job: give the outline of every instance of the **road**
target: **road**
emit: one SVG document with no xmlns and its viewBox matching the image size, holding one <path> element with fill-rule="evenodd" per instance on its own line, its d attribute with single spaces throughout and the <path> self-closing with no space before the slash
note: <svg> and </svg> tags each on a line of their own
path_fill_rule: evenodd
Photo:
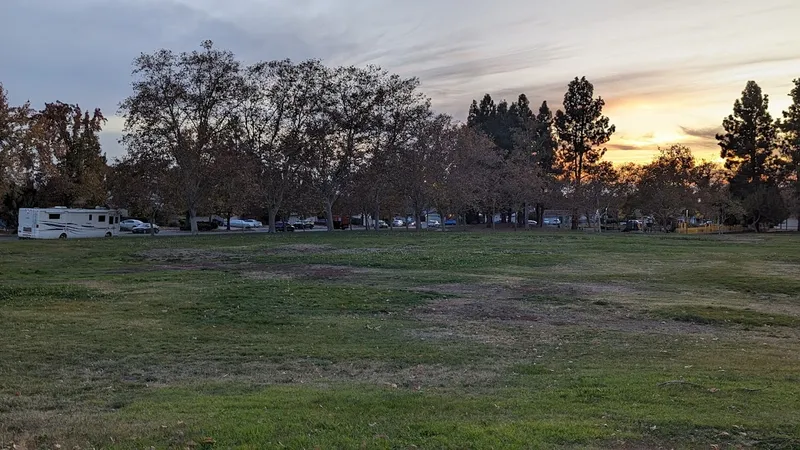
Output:
<svg viewBox="0 0 800 450">
<path fill-rule="evenodd" d="M 236 229 L 229 231 L 223 229 L 219 230 L 204 232 L 199 233 L 203 236 L 226 235 L 249 234 L 269 234 L 268 228 L 260 228 L 258 229 L 252 229 L 244 230 Z M 191 236 L 191 232 L 178 230 L 173 228 L 162 228 L 156 237 L 185 236 Z M 321 227 L 316 227 L 309 230 L 297 230 L 291 233 L 297 234 L 327 232 L 327 228 Z M 123 238 L 136 238 L 149 237 L 149 234 L 136 234 L 125 231 L 119 233 L 118 237 Z M 0 240 L 9 240 L 17 238 L 16 234 L 0 234 Z M 350 230 L 335 230 L 336 232 L 365 231 L 364 227 L 357 227 Z M 393 231 L 405 231 L 405 227 L 401 228 L 394 228 Z M 380 231 L 388 231 L 388 229 L 384 229 Z"/>
</svg>

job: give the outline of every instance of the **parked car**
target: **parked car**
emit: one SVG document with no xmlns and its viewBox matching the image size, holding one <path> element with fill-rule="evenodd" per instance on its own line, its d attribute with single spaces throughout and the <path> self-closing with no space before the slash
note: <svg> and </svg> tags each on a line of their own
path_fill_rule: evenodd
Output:
<svg viewBox="0 0 800 450">
<path fill-rule="evenodd" d="M 309 229 L 313 229 L 315 224 L 313 223 L 315 222 L 313 218 L 307 218 L 299 221 L 298 223 L 294 224 L 295 228 Z"/>
<path fill-rule="evenodd" d="M 378 224 L 379 228 L 383 229 L 384 228 L 389 228 L 389 226 L 387 222 L 383 220 L 378 220 Z"/>
<path fill-rule="evenodd" d="M 457 220 L 454 218 L 450 218 L 445 221 L 445 226 L 456 226 L 457 224 Z"/>
<path fill-rule="evenodd" d="M 247 223 L 251 225 L 251 228 L 259 228 L 263 227 L 263 223 L 257 220 L 253 219 L 243 219 L 243 222 Z"/>
<path fill-rule="evenodd" d="M 535 220 L 529 220 L 527 221 L 529 226 L 537 226 L 538 224 L 539 223 Z"/>
<path fill-rule="evenodd" d="M 405 222 L 400 218 L 394 218 L 392 221 L 392 226 L 395 227 L 401 227 L 405 226 Z"/>
<path fill-rule="evenodd" d="M 641 225 L 641 221 L 637 220 L 629 220 L 625 222 L 625 227 L 621 230 L 624 232 L 641 231 L 642 227 Z"/>
<path fill-rule="evenodd" d="M 158 234 L 160 230 L 158 225 L 147 223 L 141 223 L 141 224 L 133 228 L 132 231 L 135 234 L 149 234 L 152 228 L 154 234 Z"/>
<path fill-rule="evenodd" d="M 276 231 L 281 232 L 292 232 L 296 229 L 295 228 L 292 224 L 286 223 L 288 222 L 278 221 L 280 222 L 276 222 L 275 227 Z"/>
<path fill-rule="evenodd" d="M 327 219 L 321 218 L 317 218 L 313 220 L 314 225 L 323 227 L 327 226 Z"/>
<path fill-rule="evenodd" d="M 553 226 L 557 226 L 561 224 L 561 222 L 559 218 L 555 217 L 545 217 L 543 220 L 543 224 L 546 225 Z"/>
<path fill-rule="evenodd" d="M 441 222 L 440 224 L 439 220 L 434 219 L 427 221 L 427 227 L 430 228 L 437 228 L 441 227 Z"/>
<path fill-rule="evenodd" d="M 202 232 L 211 231 L 216 229 L 219 227 L 215 221 L 210 222 L 208 221 L 196 221 L 197 225 L 198 231 Z M 181 231 L 191 231 L 190 223 L 185 220 L 181 220 L 179 223 Z"/>
<path fill-rule="evenodd" d="M 252 222 L 246 220 L 240 219 L 231 219 L 230 222 L 230 227 L 233 228 L 238 228 L 247 229 L 254 228 L 255 224 Z"/>
<path fill-rule="evenodd" d="M 143 222 L 139 220 L 135 219 L 127 219 L 120 222 L 120 231 L 131 231 L 136 227 L 143 224 Z"/>
</svg>

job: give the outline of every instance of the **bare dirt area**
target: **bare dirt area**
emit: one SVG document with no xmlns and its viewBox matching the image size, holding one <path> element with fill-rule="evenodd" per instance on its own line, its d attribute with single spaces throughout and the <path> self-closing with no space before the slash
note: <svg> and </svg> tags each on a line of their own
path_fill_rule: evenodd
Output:
<svg viewBox="0 0 800 450">
<path fill-rule="evenodd" d="M 335 247 L 325 244 L 315 244 L 299 243 L 297 244 L 287 244 L 274 247 L 266 250 L 266 254 L 313 254 L 328 253 L 333 251 Z"/>
<path fill-rule="evenodd" d="M 196 262 L 209 262 L 230 260 L 235 258 L 236 254 L 234 253 L 217 250 L 194 248 L 158 248 L 142 251 L 136 255 L 148 261 L 159 262 L 175 262 L 179 261 Z"/>
<path fill-rule="evenodd" d="M 276 265 L 252 266 L 245 268 L 242 272 L 242 276 L 250 279 L 261 280 L 268 280 L 277 279 L 281 280 L 302 278 L 307 279 L 330 280 L 337 280 L 341 281 L 354 280 L 355 277 L 362 278 L 367 275 L 381 273 L 376 269 L 347 266 L 319 264 L 309 264 L 303 265 L 293 264 L 291 265 Z"/>
<path fill-rule="evenodd" d="M 516 339 L 528 333 L 551 330 L 555 327 L 573 327 L 591 331 L 610 331 L 634 333 L 677 334 L 719 334 L 721 330 L 710 325 L 654 319 L 623 304 L 594 299 L 620 295 L 643 295 L 631 286 L 584 283 L 578 284 L 554 283 L 536 287 L 515 285 L 465 284 L 428 285 L 417 289 L 424 291 L 441 293 L 448 298 L 435 300 L 412 311 L 414 318 L 435 325 L 436 332 L 425 331 L 429 337 L 446 339 L 461 338 L 487 343 L 513 343 Z M 505 334 L 498 329 L 499 325 L 520 331 Z"/>
</svg>

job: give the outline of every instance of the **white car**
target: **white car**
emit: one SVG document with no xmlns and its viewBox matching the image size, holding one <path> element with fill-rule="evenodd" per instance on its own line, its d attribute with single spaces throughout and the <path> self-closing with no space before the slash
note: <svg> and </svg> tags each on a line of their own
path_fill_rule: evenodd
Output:
<svg viewBox="0 0 800 450">
<path fill-rule="evenodd" d="M 254 224 L 248 221 L 240 219 L 231 219 L 230 222 L 230 227 L 233 228 L 241 228 L 245 229 L 254 228 Z"/>
<path fill-rule="evenodd" d="M 251 227 L 254 228 L 259 228 L 263 227 L 262 221 L 261 223 L 260 221 L 253 219 L 245 219 L 242 221 L 251 224 Z"/>
<path fill-rule="evenodd" d="M 125 220 L 120 222 L 120 231 L 131 231 L 138 226 L 143 224 L 143 222 L 139 220 L 135 219 L 127 219 Z"/>
</svg>

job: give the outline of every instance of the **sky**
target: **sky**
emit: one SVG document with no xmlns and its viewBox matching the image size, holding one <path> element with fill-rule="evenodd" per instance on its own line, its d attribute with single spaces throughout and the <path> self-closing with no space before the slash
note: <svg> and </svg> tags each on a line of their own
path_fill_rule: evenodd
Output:
<svg viewBox="0 0 800 450">
<path fill-rule="evenodd" d="M 290 58 L 294 60 L 318 58 L 330 65 L 377 65 L 406 77 L 418 76 L 435 109 L 465 121 L 470 102 L 489 92 L 495 99 L 512 101 L 525 92 L 534 107 L 545 101 L 558 108 L 570 79 L 586 75 L 606 102 L 605 112 L 617 129 L 605 158 L 616 163 L 649 161 L 661 147 L 677 144 L 690 146 L 698 159 L 717 160 L 720 154 L 714 137 L 748 80 L 755 80 L 770 97 L 771 112 L 775 118 L 788 106 L 792 80 L 800 77 L 800 32 L 796 29 L 800 11 L 799 0 L 677 0 L 661 1 L 619 0 L 206 0 L 3 0 L 0 21 L 0 78 L 13 104 L 30 100 L 36 107 L 57 100 L 103 110 L 109 120 L 101 138 L 109 160 L 126 152 L 118 143 L 124 121 L 116 115 L 119 103 L 131 93 L 131 63 L 136 56 L 163 48 L 179 51 L 197 50 L 204 39 L 212 39 L 217 47 L 231 50 L 244 62 Z"/>
</svg>

